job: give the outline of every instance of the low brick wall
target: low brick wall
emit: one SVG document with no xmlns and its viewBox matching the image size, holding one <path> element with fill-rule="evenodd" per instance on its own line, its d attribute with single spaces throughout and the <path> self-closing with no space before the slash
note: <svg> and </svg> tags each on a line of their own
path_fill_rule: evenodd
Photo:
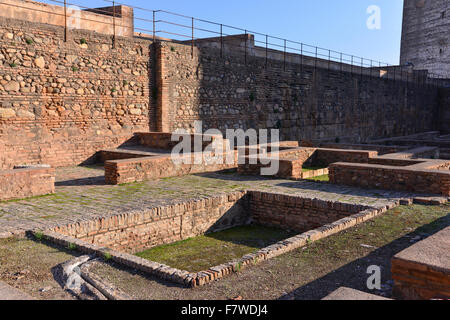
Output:
<svg viewBox="0 0 450 320">
<path fill-rule="evenodd" d="M 250 223 L 245 191 L 231 194 L 179 203 L 163 207 L 152 208 L 141 212 L 131 213 L 94 220 L 56 228 L 52 231 L 76 238 L 84 241 L 116 250 L 133 253 L 139 252 L 155 246 L 174 242 L 209 233 L 247 224 Z"/>
<path fill-rule="evenodd" d="M 20 199 L 37 196 L 55 193 L 55 174 L 53 168 L 29 168 L 27 169 L 19 169 L 0 171 L 0 201 L 16 199 Z"/>
<path fill-rule="evenodd" d="M 315 165 L 313 166 L 327 167 L 331 164 L 337 162 L 363 163 L 368 163 L 370 158 L 374 158 L 378 155 L 378 151 L 354 150 L 330 149 L 321 149 L 317 149 L 313 156 L 310 160 L 310 164 Z"/>
<path fill-rule="evenodd" d="M 377 165 L 365 164 L 341 163 L 334 163 L 329 168 L 330 183 L 340 184 L 366 188 L 406 191 L 422 193 L 440 194 L 446 196 L 450 196 L 450 172 L 443 170 L 421 170 L 405 167 L 398 167 Z"/>
<path fill-rule="evenodd" d="M 399 253 L 392 259 L 392 276 L 395 282 L 393 293 L 395 297 L 399 299 L 412 300 L 450 299 L 450 227 L 447 228 L 428 238 L 419 242 Z"/>
<path fill-rule="evenodd" d="M 142 132 L 134 134 L 138 137 L 140 145 L 150 148 L 170 151 L 184 139 L 187 138 L 191 140 L 191 149 L 194 153 L 194 143 L 196 140 L 201 141 L 202 145 L 202 152 L 207 147 L 214 141 L 224 141 L 224 149 L 226 146 L 227 140 L 221 136 L 217 136 L 200 134 L 195 134 L 177 135 L 180 139 L 177 141 L 172 141 L 173 133 L 159 132 Z M 210 141 L 203 141 L 203 139 L 208 140 Z"/>
<path fill-rule="evenodd" d="M 130 159 L 140 158 L 148 156 L 148 153 L 144 152 L 135 151 L 123 150 L 113 149 L 115 150 L 103 150 L 98 153 L 98 161 L 103 164 L 107 161 L 115 160 Z"/>
<path fill-rule="evenodd" d="M 202 286 L 265 261 L 306 245 L 310 242 L 318 240 L 347 229 L 364 222 L 386 212 L 389 208 L 373 208 L 334 202 L 330 202 L 298 198 L 294 196 L 253 191 L 235 193 L 207 199 L 201 199 L 148 210 L 144 212 L 128 213 L 112 217 L 77 223 L 69 226 L 56 228 L 42 233 L 45 239 L 66 247 L 72 245 L 82 252 L 104 258 L 108 255 L 111 260 L 154 276 L 190 287 Z M 281 241 L 256 252 L 197 273 L 176 269 L 160 263 L 146 260 L 128 253 L 140 251 L 149 247 L 249 223 L 267 223 L 271 218 L 275 222 L 270 225 L 293 229 L 289 221 L 295 220 L 297 224 L 296 229 L 319 226 L 296 236 Z M 257 198 L 263 202 L 262 208 L 256 204 Z M 271 207 L 269 215 L 263 208 Z M 280 221 L 279 216 L 284 216 Z M 305 223 L 300 222 L 305 219 Z"/>
<path fill-rule="evenodd" d="M 280 178 L 293 179 L 300 179 L 302 176 L 302 165 L 312 157 L 316 150 L 313 148 L 290 148 L 292 149 L 283 150 L 276 153 L 269 153 L 267 158 L 258 159 L 254 156 L 246 157 L 245 163 L 239 164 L 238 173 L 242 175 L 261 175 L 262 168 L 267 168 L 271 166 L 271 164 L 262 164 L 262 160 L 266 160 L 265 163 L 269 160 L 277 161 L 276 160 L 275 156 L 278 155 L 279 163 L 279 170 L 275 176 Z M 256 163 L 251 163 L 252 158 Z"/>
<path fill-rule="evenodd" d="M 232 151 L 229 156 L 234 158 L 234 164 L 226 164 L 227 153 L 223 154 L 224 163 L 215 163 L 203 155 L 203 159 L 201 164 L 194 164 L 194 154 L 184 156 L 190 160 L 190 164 L 175 164 L 170 156 L 159 156 L 120 160 L 105 161 L 105 180 L 107 184 L 120 184 L 145 181 L 150 180 L 155 180 L 168 177 L 173 177 L 199 173 L 214 172 L 229 169 L 237 168 L 237 152 Z"/>
<path fill-rule="evenodd" d="M 291 148 L 289 149 L 278 152 L 280 168 L 275 176 L 279 178 L 292 179 L 301 179 L 316 176 L 312 173 L 302 173 L 303 166 L 307 166 L 328 167 L 331 163 L 338 162 L 368 163 L 371 158 L 378 156 L 376 151 L 327 149 L 305 148 Z M 244 175 L 261 175 L 261 169 L 263 168 L 270 167 L 270 164 L 264 165 L 258 160 L 256 164 L 251 164 L 250 159 L 256 156 L 251 156 L 246 158 L 246 164 L 239 164 L 238 173 Z M 270 157 L 276 155 L 276 153 L 270 153 Z M 262 158 L 267 160 L 270 158 Z"/>
<path fill-rule="evenodd" d="M 310 178 L 323 176 L 329 174 L 329 172 L 328 168 L 323 168 L 325 169 L 312 170 L 304 172 L 302 172 L 301 177 L 301 179 L 308 179 Z"/>
<path fill-rule="evenodd" d="M 326 201 L 317 199 L 304 198 L 282 194 L 253 191 L 249 193 L 249 207 L 253 221 L 259 224 L 267 226 L 293 230 L 303 232 L 314 229 L 341 219 L 370 208 L 366 206 L 350 204 L 346 204 L 341 202 Z"/>
</svg>

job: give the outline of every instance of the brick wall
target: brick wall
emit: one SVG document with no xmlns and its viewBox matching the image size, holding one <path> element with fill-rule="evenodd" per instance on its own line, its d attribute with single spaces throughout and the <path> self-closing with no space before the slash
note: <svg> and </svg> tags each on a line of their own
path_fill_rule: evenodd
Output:
<svg viewBox="0 0 450 320">
<path fill-rule="evenodd" d="M 308 199 L 282 194 L 276 194 L 254 191 L 239 191 L 230 194 L 178 203 L 131 213 L 93 220 L 55 228 L 53 231 L 91 243 L 116 250 L 135 253 L 152 247 L 234 227 L 252 223 L 292 230 L 303 232 L 312 230 L 364 211 L 374 210 L 366 206 L 314 199 Z"/>
<path fill-rule="evenodd" d="M 331 149 L 321 149 L 317 149 L 313 156 L 310 160 L 310 165 L 326 167 L 333 163 L 338 162 L 363 163 L 368 163 L 370 158 L 377 156 L 378 153 L 375 151 L 347 150 Z"/>
<path fill-rule="evenodd" d="M 373 188 L 377 189 L 407 191 L 422 193 L 440 194 L 446 196 L 450 196 L 450 172 L 444 170 L 440 171 L 436 170 L 417 170 L 405 167 L 397 167 L 367 164 L 333 163 L 329 169 L 330 183 L 347 185 L 365 188 Z"/>
<path fill-rule="evenodd" d="M 301 178 L 303 164 L 309 160 L 313 155 L 317 149 L 311 148 L 291 148 L 293 149 L 282 150 L 278 152 L 271 153 L 266 157 L 256 157 L 255 155 L 247 156 L 245 160 L 241 160 L 238 166 L 238 173 L 244 175 L 261 175 L 261 170 L 272 166 L 272 163 L 267 164 L 267 161 L 279 161 L 279 169 L 275 176 L 280 178 L 295 179 Z M 241 152 L 249 152 L 248 149 Z"/>
<path fill-rule="evenodd" d="M 68 25 L 77 24 L 77 29 L 90 30 L 110 35 L 115 34 L 121 36 L 133 36 L 134 32 L 134 16 L 132 8 L 125 6 L 115 6 L 116 21 L 115 22 L 116 26 L 114 31 L 113 26 L 112 7 L 107 7 L 88 10 L 79 9 L 74 11 L 68 3 L 67 18 Z M 0 16 L 2 17 L 60 26 L 64 26 L 65 22 L 64 7 L 60 5 L 53 5 L 40 2 L 25 0 L 3 0 L 0 4 Z"/>
<path fill-rule="evenodd" d="M 346 204 L 339 202 L 327 201 L 316 199 L 303 198 L 296 196 L 291 196 L 283 194 L 279 194 L 251 191 L 249 194 L 249 207 L 253 221 L 259 224 L 303 232 L 323 226 L 349 216 L 356 213 L 370 208 L 360 205 Z"/>
<path fill-rule="evenodd" d="M 440 102 L 439 123 L 439 130 L 443 133 L 445 133 L 450 134 L 450 88 L 443 88 L 441 89 L 440 90 Z"/>
<path fill-rule="evenodd" d="M 266 59 L 249 54 L 245 63 L 245 55 L 237 51 L 231 52 L 225 51 L 223 59 L 220 55 L 220 50 L 212 47 L 194 48 L 194 55 L 191 57 L 191 46 L 172 43 L 159 43 L 156 54 L 163 58 L 158 61 L 158 119 L 163 119 L 161 127 L 167 132 L 180 128 L 193 129 L 194 120 L 204 120 L 204 129 L 215 128 L 222 130 L 237 128 L 250 129 L 281 128 L 281 140 L 309 140 L 318 139 L 335 141 L 338 136 L 341 141 L 359 142 L 377 137 L 398 136 L 427 131 L 435 127 L 437 107 L 437 89 L 403 82 L 378 78 L 369 76 L 366 69 L 365 75 L 302 65 L 294 63 L 286 63 L 286 71 L 282 60 L 270 60 L 266 69 Z"/>
<path fill-rule="evenodd" d="M 89 160 L 98 150 L 119 146 L 132 138 L 134 131 L 149 131 L 154 119 L 154 114 L 149 93 L 150 79 L 149 75 L 151 54 L 149 41 L 117 37 L 116 49 L 112 49 L 112 37 L 88 31 L 71 31 L 71 37 L 67 43 L 63 41 L 64 29 L 60 27 L 15 20 L 0 17 L 0 168 L 8 169 L 18 164 L 29 163 L 45 163 L 55 166 L 66 166 L 79 164 Z M 86 43 L 82 44 L 80 39 L 85 39 Z"/>
<path fill-rule="evenodd" d="M 450 256 L 449 251 L 450 227 L 448 227 L 424 240 L 417 243 L 395 255 L 392 261 L 392 277 L 395 283 L 393 290 L 394 297 L 398 299 L 413 300 L 450 299 Z"/>
<path fill-rule="evenodd" d="M 304 166 L 322 167 L 327 168 L 331 163 L 338 162 L 363 163 L 368 163 L 371 158 L 377 155 L 377 151 L 343 150 L 336 149 L 296 148 L 285 150 L 279 152 L 279 170 L 275 176 L 277 177 L 291 179 L 299 179 L 304 177 L 302 170 Z M 255 165 L 251 163 L 249 157 L 248 157 L 245 163 L 239 164 L 238 173 L 244 175 L 261 175 L 261 169 L 267 167 L 271 166 L 271 164 L 262 164 L 260 158 Z M 270 158 L 262 158 L 266 160 L 270 160 Z"/>
<path fill-rule="evenodd" d="M 235 168 L 237 167 L 237 152 L 233 151 L 229 155 L 235 161 L 228 165 L 226 161 L 228 153 L 223 154 L 223 161 L 217 163 L 212 159 L 208 159 L 207 154 L 200 155 L 201 164 L 196 164 L 193 155 L 182 156 L 190 161 L 187 163 L 175 164 L 171 156 L 159 156 L 138 158 L 134 159 L 114 160 L 105 162 L 105 179 L 107 184 L 119 184 L 161 179 L 161 178 L 181 176 L 198 173 L 213 172 Z"/>
<path fill-rule="evenodd" d="M 102 218 L 95 220 L 57 228 L 53 231 L 113 249 L 135 253 L 156 246 L 194 237 L 205 233 L 218 231 L 235 226 L 246 225 L 249 221 L 245 192 L 237 192 L 232 194 L 217 196 L 212 198 L 195 200 L 146 210 L 142 212 L 121 215 L 108 218 Z"/>
<path fill-rule="evenodd" d="M 191 148 L 192 152 L 195 152 L 195 145 L 198 141 L 200 146 L 202 146 L 202 150 L 197 150 L 200 151 L 204 150 L 213 143 L 215 143 L 214 146 L 220 147 L 222 146 L 224 150 L 228 150 L 225 148 L 230 145 L 227 140 L 220 135 L 190 134 L 178 134 L 174 136 L 171 132 L 144 132 L 140 133 L 135 133 L 141 145 L 150 148 L 170 151 L 178 144 L 183 141 L 190 141 Z M 172 137 L 174 137 L 176 141 L 172 141 Z"/>
<path fill-rule="evenodd" d="M 53 168 L 32 168 L 28 169 L 20 169 L 0 171 L 0 201 L 15 199 L 20 199 L 54 193 L 55 189 L 55 174 Z"/>
</svg>

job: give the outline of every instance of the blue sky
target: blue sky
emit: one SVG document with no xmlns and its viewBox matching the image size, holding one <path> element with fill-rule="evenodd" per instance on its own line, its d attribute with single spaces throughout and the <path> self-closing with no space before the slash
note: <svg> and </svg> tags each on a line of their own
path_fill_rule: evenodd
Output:
<svg viewBox="0 0 450 320">
<path fill-rule="evenodd" d="M 397 64 L 399 60 L 403 0 L 245 0 L 229 0 L 225 1 L 203 0 L 171 0 L 155 1 L 119 0 L 124 3 L 153 10 L 166 10 L 258 32 L 322 47 L 392 64 Z M 366 11 L 370 5 L 377 5 L 381 10 L 381 30 L 370 30 L 365 23 L 370 16 Z M 109 5 L 105 0 L 68 0 L 68 2 L 91 7 Z M 168 16 L 162 14 L 156 19 L 164 19 L 183 24 L 190 25 L 190 20 Z M 157 29 L 177 32 L 183 29 L 183 34 L 189 35 L 190 31 L 184 28 L 172 29 L 168 26 L 161 23 Z M 140 18 L 151 19 L 151 13 L 136 9 L 135 15 Z M 137 21 L 137 26 L 148 30 L 152 29 L 151 23 Z M 214 29 L 218 31 L 220 27 L 198 23 L 198 27 L 210 30 Z M 231 29 L 224 31 L 231 33 Z M 204 34 L 196 33 L 200 37 Z M 50 3 L 53 1 L 42 1 Z"/>
</svg>

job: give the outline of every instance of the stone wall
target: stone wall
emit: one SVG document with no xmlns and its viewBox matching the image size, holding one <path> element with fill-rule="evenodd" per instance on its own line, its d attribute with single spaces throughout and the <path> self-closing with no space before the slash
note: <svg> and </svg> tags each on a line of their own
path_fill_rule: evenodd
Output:
<svg viewBox="0 0 450 320">
<path fill-rule="evenodd" d="M 303 232 L 314 229 L 350 216 L 356 213 L 369 209 L 369 208 L 361 205 L 347 204 L 340 202 L 327 201 L 316 199 L 304 198 L 282 194 L 268 193 L 264 192 L 252 191 L 249 194 L 249 208 L 252 215 L 252 220 L 258 224 Z"/>
<path fill-rule="evenodd" d="M 135 253 L 158 245 L 165 244 L 233 227 L 248 224 L 249 216 L 246 206 L 245 192 L 237 192 L 232 194 L 217 196 L 212 198 L 195 200 L 146 210 L 142 212 L 130 214 L 125 214 L 108 218 L 102 218 L 95 220 L 57 228 L 54 231 L 102 246 L 117 250 Z"/>
<path fill-rule="evenodd" d="M 0 171 L 0 201 L 16 199 L 21 199 L 54 193 L 55 189 L 55 173 L 53 168 L 29 168 L 25 169 L 20 169 Z"/>
<path fill-rule="evenodd" d="M 411 300 L 450 299 L 450 254 L 448 249 L 450 244 L 450 227 L 448 227 L 424 240 L 417 243 L 397 254 L 392 260 L 392 277 L 395 282 L 393 294 L 396 299 Z"/>
<path fill-rule="evenodd" d="M 445 170 L 421 170 L 405 167 L 400 167 L 384 165 L 370 164 L 335 163 L 330 166 L 329 171 L 330 182 L 336 184 L 341 184 L 364 188 L 371 188 L 389 190 L 394 190 L 424 193 L 439 194 L 445 196 L 450 196 L 450 172 Z"/>
<path fill-rule="evenodd" d="M 281 129 L 281 140 L 307 140 L 318 139 L 335 141 L 337 137 L 341 141 L 359 142 L 378 137 L 395 136 L 427 131 L 434 128 L 438 106 L 437 89 L 398 81 L 382 79 L 375 71 L 371 77 L 365 69 L 363 75 L 358 74 L 357 70 L 353 73 L 291 63 L 284 64 L 281 60 L 269 60 L 267 66 L 264 58 L 242 54 L 238 50 L 233 53 L 224 52 L 224 57 L 220 57 L 220 50 L 212 47 L 195 48 L 192 57 L 190 45 L 167 43 L 158 43 L 157 56 L 162 57 L 158 62 L 158 119 L 161 131 L 170 132 L 178 128 L 193 130 L 194 120 L 204 120 L 204 130 L 211 128 L 217 128 L 223 131 L 229 128 Z"/>
<path fill-rule="evenodd" d="M 405 64 L 409 62 L 413 63 L 415 69 L 425 69 L 431 72 L 450 79 L 450 35 L 449 31 L 450 23 L 450 8 L 447 0 L 404 0 L 403 26 L 401 48 L 401 64 Z"/>
<path fill-rule="evenodd" d="M 111 160 L 105 162 L 105 181 L 109 184 L 120 184 L 153 180 L 170 177 L 174 177 L 200 173 L 213 172 L 236 168 L 238 155 L 236 151 L 231 151 L 222 155 L 218 155 L 216 160 L 214 156 L 210 157 L 207 153 L 201 154 L 197 154 L 200 160 L 197 164 L 195 154 L 191 154 L 183 155 L 181 159 L 185 163 L 176 164 L 170 155 L 134 158 L 134 159 Z M 227 156 L 234 160 L 231 164 L 226 162 Z M 223 160 L 219 162 L 220 156 Z"/>
<path fill-rule="evenodd" d="M 3 0 L 0 4 L 0 17 L 16 19 L 38 23 L 42 23 L 59 26 L 65 26 L 65 22 L 64 7 L 60 5 L 53 5 L 40 2 L 25 0 Z M 113 12 L 112 7 L 108 7 L 86 10 L 76 9 L 76 7 L 68 3 L 67 14 L 67 23 L 69 27 L 77 29 L 90 30 L 100 33 L 114 35 L 113 24 Z M 122 6 L 115 6 L 115 12 L 116 16 L 115 20 L 115 35 L 122 36 L 132 37 L 134 34 L 134 16 L 132 7 Z M 68 31 L 70 36 L 72 31 Z"/>
<path fill-rule="evenodd" d="M 139 131 L 149 131 L 154 117 L 154 110 L 151 106 L 150 87 L 150 41 L 117 37 L 116 49 L 112 49 L 112 37 L 86 31 L 72 31 L 72 38 L 64 43 L 64 28 L 60 27 L 8 19 L 0 17 L 0 168 L 10 168 L 17 164 L 30 163 L 46 163 L 57 167 L 75 165 L 90 161 L 92 156 L 101 149 L 116 147 L 124 143 L 133 137 L 133 133 Z"/>
<path fill-rule="evenodd" d="M 251 156 L 247 157 L 246 161 L 239 164 L 238 169 L 238 173 L 244 175 L 261 175 L 261 169 L 266 168 L 271 166 L 270 160 L 274 161 L 278 160 L 274 157 L 278 154 L 279 160 L 279 170 L 275 176 L 280 178 L 291 179 L 298 179 L 315 176 L 320 173 L 320 169 L 307 175 L 302 172 L 303 167 L 321 167 L 325 168 L 335 162 L 365 163 L 369 163 L 372 157 L 377 157 L 377 151 L 350 150 L 311 148 L 305 148 L 294 148 L 270 154 L 265 159 L 264 157 L 257 160 Z M 253 158 L 256 161 L 249 161 Z M 327 174 L 322 170 L 322 174 Z"/>
<path fill-rule="evenodd" d="M 441 133 L 450 134 L 450 88 L 444 88 L 440 89 L 440 99 L 439 124 L 439 129 Z"/>
</svg>

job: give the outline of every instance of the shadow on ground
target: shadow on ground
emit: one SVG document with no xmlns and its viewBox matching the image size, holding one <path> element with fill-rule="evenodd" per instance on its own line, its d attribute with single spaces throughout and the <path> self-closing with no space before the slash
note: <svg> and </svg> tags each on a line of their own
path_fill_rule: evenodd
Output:
<svg viewBox="0 0 450 320">
<path fill-rule="evenodd" d="M 420 228 L 409 234 L 375 250 L 365 257 L 354 261 L 330 273 L 325 276 L 296 289 L 280 297 L 279 300 L 320 300 L 341 287 L 346 287 L 373 294 L 391 298 L 392 294 L 391 259 L 398 253 L 418 242 L 427 238 L 449 226 L 450 226 L 450 214 Z M 366 272 L 368 267 L 374 265 L 381 267 L 382 273 L 382 286 L 381 290 L 369 290 L 367 287 L 367 281 L 370 275 Z"/>
</svg>

